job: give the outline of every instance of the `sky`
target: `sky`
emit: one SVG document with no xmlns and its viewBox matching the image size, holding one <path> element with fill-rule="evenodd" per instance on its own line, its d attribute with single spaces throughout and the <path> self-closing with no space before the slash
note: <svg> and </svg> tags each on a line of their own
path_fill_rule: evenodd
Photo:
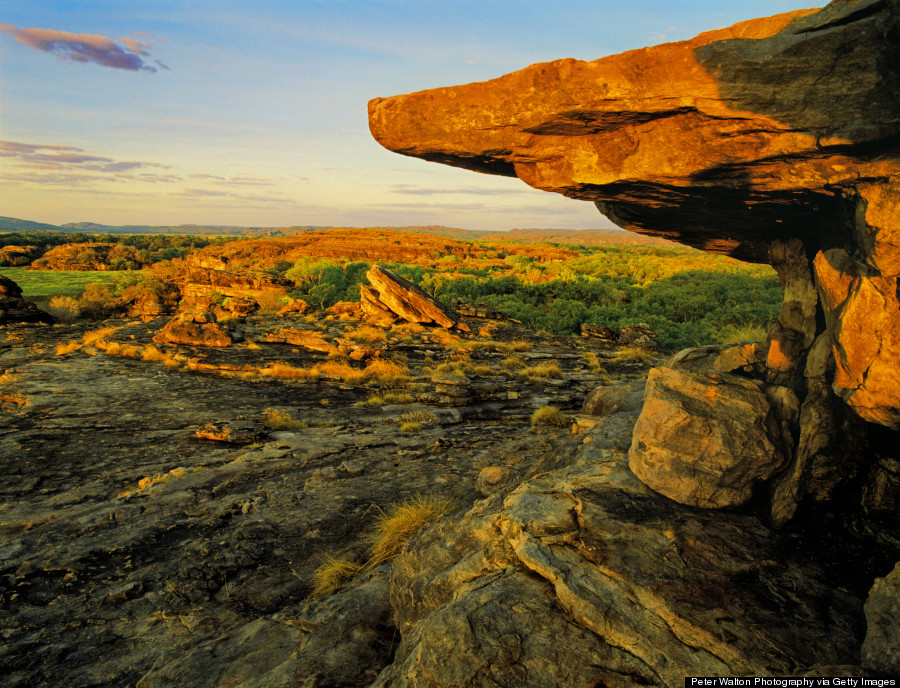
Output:
<svg viewBox="0 0 900 688">
<path fill-rule="evenodd" d="M 107 224 L 280 226 L 303 225 L 366 226 L 442 225 L 472 229 L 612 227 L 592 204 L 532 189 L 519 180 L 480 174 L 396 155 L 382 148 L 368 133 L 367 102 L 372 98 L 490 79 L 532 64 L 567 57 L 588 60 L 663 42 L 681 40 L 747 19 L 816 5 L 800 0 L 569 0 L 564 3 L 524 0 L 192 0 L 4 0 L 0 15 L 0 215 L 56 224 L 85 221 Z"/>
</svg>

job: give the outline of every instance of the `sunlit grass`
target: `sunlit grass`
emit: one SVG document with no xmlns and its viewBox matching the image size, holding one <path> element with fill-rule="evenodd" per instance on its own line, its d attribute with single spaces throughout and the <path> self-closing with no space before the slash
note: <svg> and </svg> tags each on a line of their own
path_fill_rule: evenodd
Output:
<svg viewBox="0 0 900 688">
<path fill-rule="evenodd" d="M 273 430 L 290 431 L 308 428 L 309 426 L 306 422 L 294 419 L 288 411 L 268 408 L 263 411 L 263 424 Z"/>
<path fill-rule="evenodd" d="M 537 427 L 566 427 L 569 423 L 568 419 L 558 408 L 551 406 L 545 406 L 536 410 L 531 417 L 531 425 Z"/>
</svg>

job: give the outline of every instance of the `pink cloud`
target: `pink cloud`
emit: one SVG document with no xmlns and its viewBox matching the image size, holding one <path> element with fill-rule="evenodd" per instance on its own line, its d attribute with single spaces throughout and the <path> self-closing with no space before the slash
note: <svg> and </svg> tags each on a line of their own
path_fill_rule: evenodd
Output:
<svg viewBox="0 0 900 688">
<path fill-rule="evenodd" d="M 57 55 L 60 60 L 81 63 L 93 63 L 109 67 L 134 71 L 142 71 L 157 72 L 156 68 L 145 63 L 142 57 L 151 57 L 146 49 L 150 47 L 149 42 L 126 37 L 118 39 L 121 45 L 109 38 L 98 34 L 75 33 L 43 28 L 20 28 L 10 24 L 0 23 L 0 32 L 14 37 L 16 41 L 37 50 Z M 169 69 L 155 60 L 163 69 Z"/>
</svg>

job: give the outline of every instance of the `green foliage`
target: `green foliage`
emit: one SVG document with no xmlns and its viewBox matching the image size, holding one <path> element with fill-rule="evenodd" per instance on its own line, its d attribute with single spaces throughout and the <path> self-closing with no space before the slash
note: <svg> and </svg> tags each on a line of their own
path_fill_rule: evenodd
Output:
<svg viewBox="0 0 900 688">
<path fill-rule="evenodd" d="M 360 299 L 360 285 L 365 282 L 365 274 L 371 266 L 364 262 L 351 262 L 341 265 L 327 259 L 317 259 L 306 257 L 298 261 L 285 272 L 285 276 L 295 282 L 295 289 L 289 294 L 294 298 L 302 299 L 323 309 L 330 307 L 339 301 L 355 301 Z"/>
<path fill-rule="evenodd" d="M 124 274 L 142 274 L 113 271 L 31 271 L 27 267 L 9 268 L 0 268 L 0 274 L 13 280 L 21 287 L 26 298 L 45 297 L 57 295 L 80 296 L 88 284 L 97 283 L 112 285 Z"/>
</svg>

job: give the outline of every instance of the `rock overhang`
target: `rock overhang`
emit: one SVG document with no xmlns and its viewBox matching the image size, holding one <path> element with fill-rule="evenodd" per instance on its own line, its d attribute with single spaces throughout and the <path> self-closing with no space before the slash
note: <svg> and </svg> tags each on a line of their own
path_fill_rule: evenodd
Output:
<svg viewBox="0 0 900 688">
<path fill-rule="evenodd" d="M 566 59 L 531 66 L 493 80 L 377 99 L 368 103 L 371 134 L 388 149 L 406 155 L 486 173 L 518 177 L 532 187 L 595 203 L 602 213 L 627 230 L 664 236 L 706 250 L 764 263 L 771 239 L 797 237 L 819 249 L 836 245 L 833 217 L 847 214 L 860 184 L 893 183 L 900 174 L 900 61 L 898 57 L 900 14 L 898 0 L 851 0 L 834 2 L 823 9 L 803 10 L 747 21 L 684 41 L 635 50 L 589 62 Z"/>
</svg>

